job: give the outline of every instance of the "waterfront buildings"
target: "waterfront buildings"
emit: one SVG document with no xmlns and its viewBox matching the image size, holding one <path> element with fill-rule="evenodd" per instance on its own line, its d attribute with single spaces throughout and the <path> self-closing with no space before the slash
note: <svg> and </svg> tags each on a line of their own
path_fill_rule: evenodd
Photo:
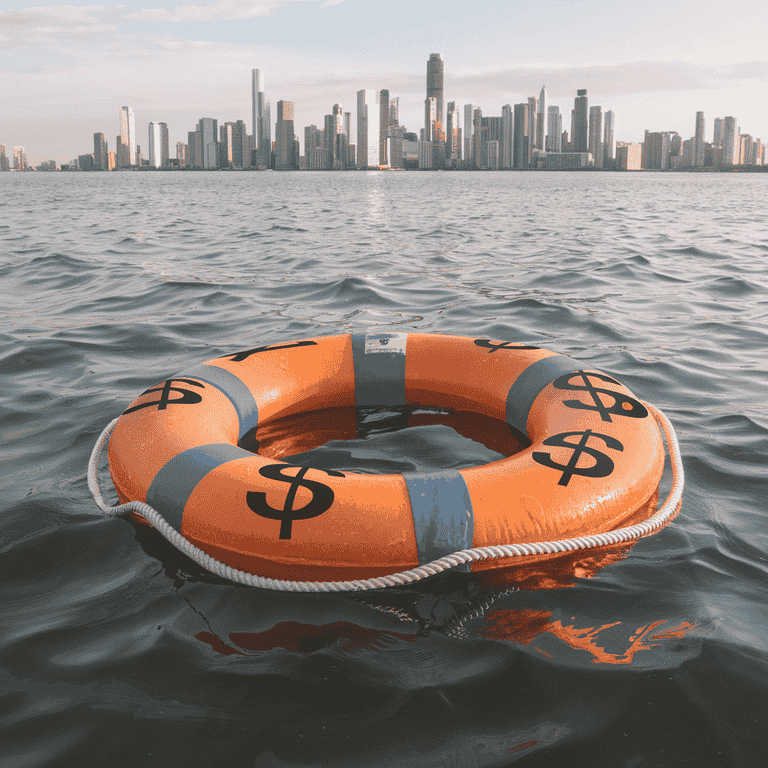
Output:
<svg viewBox="0 0 768 768">
<path fill-rule="evenodd" d="M 694 166 L 699 167 L 703 167 L 705 163 L 705 126 L 704 113 L 700 111 L 696 113 L 695 135 L 694 156 Z"/>
<path fill-rule="evenodd" d="M 548 120 L 547 107 L 547 94 L 545 86 L 542 86 L 539 98 L 537 115 L 536 136 L 536 141 L 535 146 L 537 149 L 546 150 L 545 144 L 547 133 L 547 124 Z"/>
<path fill-rule="evenodd" d="M 272 142 L 271 136 L 270 103 L 265 99 L 264 84 L 264 77 L 261 69 L 255 68 L 252 72 L 252 117 L 251 160 L 250 165 L 262 169 L 271 167 Z"/>
<path fill-rule="evenodd" d="M 588 98 L 586 89 L 579 89 L 575 100 L 571 134 L 573 135 L 574 150 L 578 152 L 588 152 Z"/>
<path fill-rule="evenodd" d="M 379 168 L 379 158 L 380 138 L 376 130 L 377 116 L 376 106 L 377 102 L 376 93 L 373 89 L 364 89 L 357 92 L 357 132 L 356 136 L 357 150 L 357 165 L 361 168 Z M 386 103 L 387 111 L 390 107 L 389 103 Z"/>
<path fill-rule="evenodd" d="M 118 158 L 118 163 L 119 167 L 125 167 L 137 164 L 135 117 L 132 109 L 126 105 L 120 108 L 120 154 Z"/>
<path fill-rule="evenodd" d="M 169 137 L 167 124 L 162 122 L 149 122 L 149 167 L 160 168 L 167 166 L 169 158 Z"/>
<path fill-rule="evenodd" d="M 295 141 L 294 130 L 294 102 L 281 100 L 277 102 L 277 115 L 275 141 L 275 170 L 293 170 L 296 166 L 294 155 L 294 145 Z"/>
<path fill-rule="evenodd" d="M 589 111 L 589 122 L 588 151 L 592 156 L 594 163 L 594 167 L 603 168 L 602 133 L 602 108 L 599 106 L 592 106 Z"/>
<path fill-rule="evenodd" d="M 615 168 L 615 138 L 614 134 L 615 124 L 613 111 L 607 110 L 604 116 L 604 134 L 603 143 L 604 147 L 603 156 L 603 166 L 607 168 Z"/>
<path fill-rule="evenodd" d="M 94 170 L 99 170 L 104 171 L 109 170 L 109 155 L 107 142 L 103 133 L 94 133 L 94 141 L 93 166 Z"/>
</svg>

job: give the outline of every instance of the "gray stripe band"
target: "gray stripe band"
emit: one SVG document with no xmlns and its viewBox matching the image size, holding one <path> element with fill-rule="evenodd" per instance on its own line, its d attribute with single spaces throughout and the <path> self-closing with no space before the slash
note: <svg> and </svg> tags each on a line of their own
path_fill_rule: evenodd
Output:
<svg viewBox="0 0 768 768">
<path fill-rule="evenodd" d="M 405 405 L 405 341 L 408 334 L 386 333 L 377 334 L 351 334 L 355 380 L 356 406 L 378 406 Z"/>
<path fill-rule="evenodd" d="M 236 376 L 227 370 L 211 365 L 201 364 L 185 371 L 178 376 L 198 379 L 219 389 L 231 402 L 235 408 L 239 419 L 239 439 L 249 431 L 258 425 L 258 407 L 252 394 L 246 385 Z"/>
<path fill-rule="evenodd" d="M 467 486 L 461 474 L 455 469 L 436 472 L 404 474 L 412 508 L 419 564 L 423 565 L 444 556 L 473 546 L 474 522 L 472 507 Z M 470 572 L 470 563 L 456 567 L 457 571 Z"/>
<path fill-rule="evenodd" d="M 582 369 L 584 365 L 564 355 L 555 355 L 540 360 L 530 365 L 518 378 L 514 383 L 508 394 L 506 404 L 506 415 L 508 424 L 526 435 L 526 430 L 529 413 L 535 399 L 546 386 L 563 374 L 577 371 Z"/>
<path fill-rule="evenodd" d="M 199 482 L 212 470 L 230 461 L 245 457 L 253 457 L 253 453 L 229 444 L 209 444 L 187 450 L 173 458 L 162 467 L 153 480 L 147 492 L 147 504 L 158 510 L 172 527 L 181 532 L 184 508 L 189 497 Z"/>
</svg>

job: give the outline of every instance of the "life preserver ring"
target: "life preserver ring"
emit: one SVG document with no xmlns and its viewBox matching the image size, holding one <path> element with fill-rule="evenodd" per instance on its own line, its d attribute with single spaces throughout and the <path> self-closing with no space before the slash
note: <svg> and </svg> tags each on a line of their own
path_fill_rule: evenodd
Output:
<svg viewBox="0 0 768 768">
<path fill-rule="evenodd" d="M 533 346 L 493 340 L 430 334 L 375 333 L 325 337 L 273 344 L 226 355 L 188 369 L 143 392 L 118 419 L 109 442 L 109 471 L 121 501 L 145 501 L 185 538 L 213 558 L 242 571 L 278 579 L 317 581 L 360 579 L 403 571 L 466 548 L 551 540 L 609 531 L 651 514 L 666 457 L 658 426 L 641 401 L 615 378 L 565 356 Z M 436 472 L 381 475 L 301 467 L 246 450 L 238 444 L 281 419 L 310 414 L 321 424 L 337 409 L 415 404 L 499 420 L 530 439 L 530 445 L 510 457 L 481 466 Z M 473 571 L 504 566 L 504 561 L 486 560 L 470 563 Z"/>
</svg>

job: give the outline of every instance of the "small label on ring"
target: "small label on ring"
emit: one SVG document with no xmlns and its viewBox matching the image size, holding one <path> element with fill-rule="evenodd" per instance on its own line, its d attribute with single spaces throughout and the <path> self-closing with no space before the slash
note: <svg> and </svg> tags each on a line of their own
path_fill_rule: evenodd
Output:
<svg viewBox="0 0 768 768">
<path fill-rule="evenodd" d="M 365 354 L 379 354 L 383 353 L 396 354 L 405 354 L 406 350 L 406 346 L 407 334 L 404 333 L 400 334 L 378 334 L 366 335 L 365 340 Z"/>
</svg>

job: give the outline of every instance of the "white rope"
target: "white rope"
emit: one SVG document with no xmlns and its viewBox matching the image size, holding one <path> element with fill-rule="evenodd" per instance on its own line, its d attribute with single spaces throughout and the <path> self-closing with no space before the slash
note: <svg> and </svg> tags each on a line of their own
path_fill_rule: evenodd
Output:
<svg viewBox="0 0 768 768">
<path fill-rule="evenodd" d="M 678 441 L 672 425 L 660 410 L 647 403 L 643 403 L 659 424 L 665 436 L 669 453 L 673 479 L 672 486 L 664 504 L 646 521 L 609 532 L 553 541 L 480 547 L 462 550 L 407 571 L 384 576 L 352 581 L 316 582 L 277 580 L 248 573 L 231 567 L 213 558 L 195 546 L 169 525 L 159 513 L 146 503 L 135 501 L 112 507 L 105 502 L 98 485 L 98 464 L 100 456 L 118 419 L 114 419 L 102 432 L 91 454 L 87 475 L 88 485 L 99 508 L 107 514 L 119 516 L 135 513 L 143 517 L 172 544 L 202 567 L 219 576 L 240 584 L 279 591 L 308 592 L 329 592 L 358 591 L 400 586 L 424 579 L 450 569 L 476 560 L 510 558 L 559 553 L 625 543 L 650 535 L 668 523 L 679 512 L 684 482 L 684 473 Z"/>
</svg>

